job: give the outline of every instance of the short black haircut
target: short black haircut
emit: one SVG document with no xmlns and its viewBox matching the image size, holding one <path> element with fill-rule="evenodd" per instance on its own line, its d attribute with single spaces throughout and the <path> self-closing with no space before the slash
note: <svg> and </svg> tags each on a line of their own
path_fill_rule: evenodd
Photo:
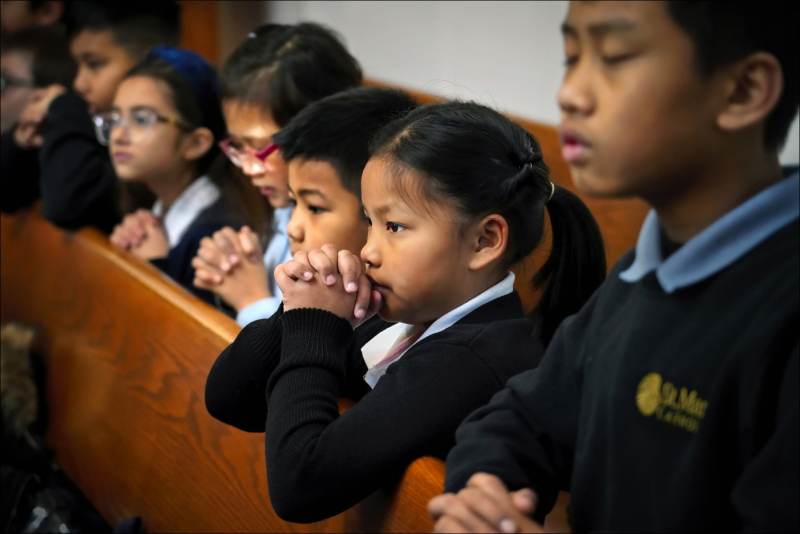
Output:
<svg viewBox="0 0 800 534">
<path fill-rule="evenodd" d="M 69 48 L 63 31 L 57 27 L 32 27 L 17 31 L 12 34 L 2 36 L 1 48 L 3 53 L 14 52 L 21 52 L 31 54 L 31 64 L 32 82 L 35 87 L 45 87 L 52 84 L 71 85 L 76 73 L 76 66 L 69 52 Z"/>
<path fill-rule="evenodd" d="M 297 158 L 329 162 L 335 169 L 344 187 L 360 198 L 360 182 L 362 172 L 370 156 L 369 149 L 370 141 L 380 129 L 396 119 L 400 118 L 417 106 L 407 93 L 396 90 L 373 88 L 356 88 L 327 97 L 312 103 L 295 116 L 273 139 L 280 146 L 282 157 L 287 161 Z"/>
<path fill-rule="evenodd" d="M 310 103 L 324 97 L 361 84 L 363 75 L 360 66 L 333 31 L 320 25 L 312 23 L 302 23 L 294 25 L 267 24 L 250 33 L 247 38 L 231 55 L 225 63 L 222 76 L 222 98 L 257 106 L 270 114 L 273 120 L 281 127 L 285 126 L 293 116 Z"/>
<path fill-rule="evenodd" d="M 142 58 L 151 47 L 161 44 L 177 45 L 180 32 L 180 7 L 176 0 L 146 0 L 133 2 L 121 1 L 77 0 L 70 3 L 66 18 L 66 27 L 70 40 L 83 30 L 95 31 L 110 30 L 116 43 L 123 47 L 133 58 Z"/>
<path fill-rule="evenodd" d="M 709 75 L 718 68 L 736 61 L 754 52 L 761 51 L 771 54 L 779 61 L 783 72 L 784 86 L 779 100 L 766 122 L 765 147 L 777 149 L 784 143 L 791 123 L 798 110 L 800 91 L 798 84 L 797 37 L 798 6 L 789 2 L 718 1 L 693 1 L 669 0 L 667 4 L 669 14 L 674 21 L 689 37 L 694 44 L 697 66 L 701 75 Z"/>
</svg>

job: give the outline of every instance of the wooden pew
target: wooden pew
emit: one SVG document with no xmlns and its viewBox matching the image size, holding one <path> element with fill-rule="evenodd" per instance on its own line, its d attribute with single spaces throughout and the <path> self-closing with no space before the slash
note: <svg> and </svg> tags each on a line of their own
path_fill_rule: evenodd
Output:
<svg viewBox="0 0 800 534">
<path fill-rule="evenodd" d="M 307 525 L 291 524 L 278 519 L 268 502 L 263 434 L 246 434 L 215 420 L 206 413 L 203 397 L 205 379 L 212 362 L 238 331 L 236 323 L 200 301 L 147 264 L 111 247 L 102 235 L 89 229 L 73 234 L 56 229 L 33 212 L 0 218 L 2 321 L 19 320 L 39 327 L 38 352 L 45 358 L 49 415 L 48 440 L 58 462 L 112 526 L 129 516 L 140 515 L 148 532 L 180 531 L 321 532 L 365 531 L 422 532 L 433 528 L 425 509 L 429 499 L 442 491 L 443 462 L 426 457 L 412 464 L 400 484 L 381 490 L 351 510 L 323 522 Z"/>
</svg>

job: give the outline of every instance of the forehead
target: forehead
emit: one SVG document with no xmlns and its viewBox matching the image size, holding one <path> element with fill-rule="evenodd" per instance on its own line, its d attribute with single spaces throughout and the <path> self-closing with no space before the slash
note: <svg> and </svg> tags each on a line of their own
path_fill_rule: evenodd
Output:
<svg viewBox="0 0 800 534">
<path fill-rule="evenodd" d="M 425 189 L 422 175 L 413 170 L 400 168 L 393 164 L 385 158 L 371 158 L 368 162 L 362 175 L 361 188 L 364 207 L 378 215 L 382 212 L 394 214 L 400 213 L 411 214 L 417 217 L 440 220 L 455 219 L 454 208 L 444 201 L 432 199 Z"/>
<path fill-rule="evenodd" d="M 606 34 L 623 33 L 633 31 L 641 31 L 650 32 L 659 27 L 671 23 L 664 2 L 658 1 L 571 1 L 564 26 L 581 32 L 585 31 L 602 30 L 597 34 Z"/>
<path fill-rule="evenodd" d="M 292 160 L 289 164 L 289 184 L 295 195 L 299 195 L 302 190 L 309 190 L 316 191 L 327 197 L 337 197 L 343 195 L 356 196 L 345 188 L 334 166 L 327 161 L 313 160 L 306 160 L 298 158 Z"/>
<path fill-rule="evenodd" d="M 114 106 L 122 109 L 126 109 L 136 107 L 150 107 L 160 111 L 170 110 L 174 107 L 171 101 L 169 89 L 167 85 L 164 81 L 144 76 L 134 76 L 124 80 L 119 86 L 115 95 L 114 102 Z"/>
<path fill-rule="evenodd" d="M 79 32 L 70 42 L 70 50 L 73 57 L 80 59 L 87 56 L 101 57 L 110 59 L 119 58 L 126 60 L 131 60 L 126 50 L 116 42 L 110 29 L 92 30 L 86 29 Z"/>
<path fill-rule="evenodd" d="M 225 119 L 227 128 L 230 136 L 242 139 L 268 139 L 280 129 L 270 114 L 258 106 L 251 104 L 228 99 L 223 102 L 223 112 Z"/>
</svg>

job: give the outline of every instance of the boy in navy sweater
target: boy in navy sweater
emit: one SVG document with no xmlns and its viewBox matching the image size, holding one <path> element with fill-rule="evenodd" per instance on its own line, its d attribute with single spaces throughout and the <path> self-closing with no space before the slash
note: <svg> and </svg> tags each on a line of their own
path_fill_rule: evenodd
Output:
<svg viewBox="0 0 800 534">
<path fill-rule="evenodd" d="M 572 2 L 563 27 L 567 70 L 558 98 L 562 113 L 562 149 L 577 185 L 587 193 L 602 196 L 640 196 L 652 205 L 635 250 L 622 259 L 581 312 L 562 323 L 539 368 L 511 379 L 505 389 L 463 423 L 447 460 L 446 492 L 428 505 L 438 531 L 538 531 L 559 490 L 571 491 L 571 522 L 577 531 L 798 530 L 798 270 L 798 176 L 783 177 L 777 154 L 798 107 L 797 63 L 795 53 L 797 6 L 758 3 L 668 2 Z"/>
</svg>

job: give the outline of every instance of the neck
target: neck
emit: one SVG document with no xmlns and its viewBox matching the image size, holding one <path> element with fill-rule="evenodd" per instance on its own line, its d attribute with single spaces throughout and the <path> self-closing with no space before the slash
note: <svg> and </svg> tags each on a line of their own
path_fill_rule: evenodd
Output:
<svg viewBox="0 0 800 534">
<path fill-rule="evenodd" d="M 758 193 L 781 179 L 781 170 L 778 158 L 775 154 L 766 154 L 753 158 L 751 153 L 745 152 L 745 156 L 728 158 L 723 165 L 708 170 L 689 181 L 683 181 L 676 189 L 682 189 L 673 195 L 656 199 L 647 199 L 657 212 L 661 226 L 669 239 L 677 243 L 685 243 L 728 212 Z"/>
<path fill-rule="evenodd" d="M 145 181 L 146 185 L 156 196 L 162 204 L 164 213 L 166 213 L 172 205 L 183 192 L 197 178 L 191 169 L 187 169 L 182 172 L 168 177 L 161 176 L 154 179 Z"/>
</svg>

